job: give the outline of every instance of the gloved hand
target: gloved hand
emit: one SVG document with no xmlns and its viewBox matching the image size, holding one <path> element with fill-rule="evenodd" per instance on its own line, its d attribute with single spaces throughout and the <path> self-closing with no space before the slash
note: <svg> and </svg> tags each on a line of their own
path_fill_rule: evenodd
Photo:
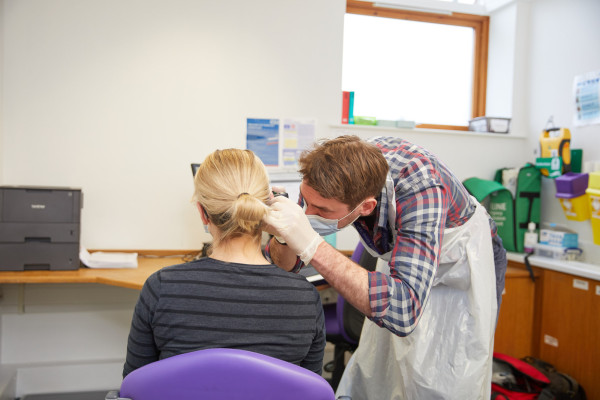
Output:
<svg viewBox="0 0 600 400">
<path fill-rule="evenodd" d="M 311 261 L 319 245 L 323 240 L 319 234 L 314 231 L 309 221 L 301 207 L 288 198 L 284 197 L 276 197 L 271 200 L 270 210 L 263 220 L 268 226 L 266 230 L 270 233 L 283 238 L 290 248 L 295 254 L 299 256 L 306 265 Z"/>
</svg>

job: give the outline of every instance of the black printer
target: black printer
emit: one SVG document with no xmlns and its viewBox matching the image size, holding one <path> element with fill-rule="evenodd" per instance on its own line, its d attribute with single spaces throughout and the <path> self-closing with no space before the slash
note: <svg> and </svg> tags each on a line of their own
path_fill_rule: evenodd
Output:
<svg viewBox="0 0 600 400">
<path fill-rule="evenodd" d="M 36 187 L 0 186 L 0 271 L 47 270 L 74 270 L 79 268 L 80 216 L 82 205 L 82 189 L 53 187 Z"/>
</svg>

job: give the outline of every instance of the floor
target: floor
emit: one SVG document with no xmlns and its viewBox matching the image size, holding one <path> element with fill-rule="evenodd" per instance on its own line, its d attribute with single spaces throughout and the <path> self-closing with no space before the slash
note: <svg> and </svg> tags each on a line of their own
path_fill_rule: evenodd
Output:
<svg viewBox="0 0 600 400">
<path fill-rule="evenodd" d="M 26 395 L 19 400 L 104 400 L 108 390 L 105 391 L 85 392 L 67 393 L 45 394 Z"/>
<path fill-rule="evenodd" d="M 324 367 L 328 362 L 329 362 L 333 360 L 334 348 L 334 346 L 329 342 L 326 343 L 326 344 L 323 362 Z M 325 372 L 325 370 L 323 370 L 322 375 L 325 379 L 327 379 L 331 378 L 331 373 Z"/>
</svg>

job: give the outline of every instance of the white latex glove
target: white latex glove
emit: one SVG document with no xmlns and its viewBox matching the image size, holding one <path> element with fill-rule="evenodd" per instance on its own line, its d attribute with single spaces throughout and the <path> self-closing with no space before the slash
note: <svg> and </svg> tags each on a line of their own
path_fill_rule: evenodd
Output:
<svg viewBox="0 0 600 400">
<path fill-rule="evenodd" d="M 311 261 L 319 245 L 323 240 L 319 234 L 315 232 L 301 207 L 293 201 L 288 198 L 279 196 L 271 200 L 270 210 L 264 218 L 264 220 L 269 226 L 267 231 L 284 239 L 292 251 L 301 258 L 306 265 Z"/>
</svg>

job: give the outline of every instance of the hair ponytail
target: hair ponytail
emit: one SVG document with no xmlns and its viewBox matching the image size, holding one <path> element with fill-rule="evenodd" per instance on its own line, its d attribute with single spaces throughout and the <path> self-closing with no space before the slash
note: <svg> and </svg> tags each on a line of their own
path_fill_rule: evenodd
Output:
<svg viewBox="0 0 600 400">
<path fill-rule="evenodd" d="M 262 220 L 267 211 L 264 203 L 247 193 L 240 196 L 233 202 L 231 209 L 231 220 L 233 224 L 237 225 L 237 229 L 233 229 L 243 234 L 248 234 L 253 235 L 258 231 L 260 233 L 261 229 Z"/>
<path fill-rule="evenodd" d="M 195 179 L 195 198 L 205 209 L 211 222 L 219 229 L 220 235 L 213 240 L 213 245 L 217 245 L 219 241 L 225 241 L 231 238 L 248 235 L 260 241 L 262 217 L 267 213 L 266 201 L 270 198 L 269 181 L 265 167 L 258 157 L 250 150 L 230 149 L 216 151 L 210 154 L 199 167 Z"/>
</svg>

